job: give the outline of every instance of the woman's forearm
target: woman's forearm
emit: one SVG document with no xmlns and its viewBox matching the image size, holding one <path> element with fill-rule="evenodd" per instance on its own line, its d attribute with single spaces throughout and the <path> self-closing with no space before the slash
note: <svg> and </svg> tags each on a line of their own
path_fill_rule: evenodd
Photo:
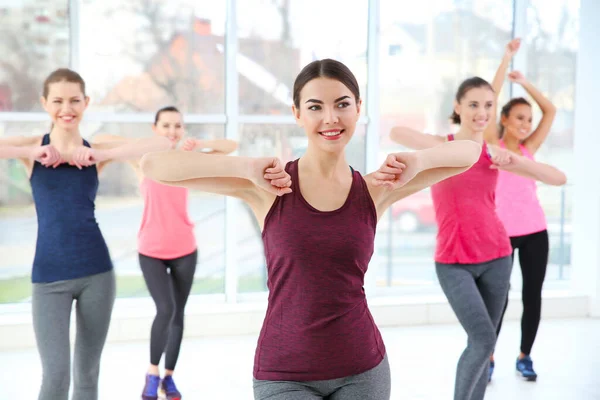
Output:
<svg viewBox="0 0 600 400">
<path fill-rule="evenodd" d="M 445 141 L 445 139 L 440 136 L 435 136 L 430 134 L 426 134 L 405 126 L 394 126 L 390 133 L 390 139 L 399 144 L 410 149 L 418 150 L 425 149 L 436 146 Z"/>
<path fill-rule="evenodd" d="M 20 146 L 0 146 L 0 159 L 12 159 L 29 158 L 32 151 L 30 147 Z"/>
<path fill-rule="evenodd" d="M 172 145 L 171 141 L 165 137 L 161 136 L 155 136 L 155 137 L 139 139 L 137 140 L 125 141 L 121 144 L 112 148 L 104 150 L 106 159 L 110 160 L 119 161 L 138 159 L 147 153 L 171 149 Z"/>
<path fill-rule="evenodd" d="M 248 157 L 237 157 L 221 155 L 209 155 L 196 152 L 173 150 L 164 151 L 149 153 L 143 156 L 140 162 L 140 166 L 143 173 L 150 178 L 155 180 L 167 182 L 176 182 L 191 179 L 215 177 L 233 177 L 249 179 L 253 163 L 253 159 Z"/>
<path fill-rule="evenodd" d="M 504 83 L 506 74 L 511 62 L 512 58 L 510 55 L 505 54 L 503 57 L 494 77 L 492 83 L 492 87 L 494 91 L 497 99 Z"/>
<path fill-rule="evenodd" d="M 445 167 L 460 167 L 471 166 L 479 159 L 481 152 L 481 145 L 474 141 L 470 140 L 458 140 L 443 143 L 437 146 L 422 150 L 416 152 L 422 170 Z"/>
<path fill-rule="evenodd" d="M 558 169 L 548 164 L 534 161 L 524 157 L 520 161 L 520 168 L 514 172 L 524 176 L 526 176 L 549 185 L 558 186 L 564 185 L 567 181 L 566 175 Z"/>
</svg>

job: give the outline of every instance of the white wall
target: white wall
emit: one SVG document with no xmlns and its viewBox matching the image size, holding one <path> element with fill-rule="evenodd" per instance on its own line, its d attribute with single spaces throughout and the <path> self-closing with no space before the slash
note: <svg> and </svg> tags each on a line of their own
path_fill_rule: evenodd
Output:
<svg viewBox="0 0 600 400">
<path fill-rule="evenodd" d="M 574 205 L 572 261 L 573 268 L 572 291 L 590 296 L 590 315 L 600 317 L 600 149 L 600 127 L 599 110 L 600 80 L 598 76 L 600 68 L 600 1 L 596 0 L 581 0 L 580 17 L 579 48 L 577 63 L 576 90 L 575 101 L 576 106 L 574 123 L 575 133 L 574 153 L 575 157 L 575 174 L 568 178 L 575 184 L 574 193 Z"/>
</svg>

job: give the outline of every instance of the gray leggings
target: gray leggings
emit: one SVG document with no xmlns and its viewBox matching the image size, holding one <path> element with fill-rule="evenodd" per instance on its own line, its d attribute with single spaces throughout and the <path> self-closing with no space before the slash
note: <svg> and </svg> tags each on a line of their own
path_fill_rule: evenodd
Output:
<svg viewBox="0 0 600 400">
<path fill-rule="evenodd" d="M 450 304 L 458 319 L 468 336 L 468 343 L 458 362 L 455 384 L 454 400 L 483 400 L 488 378 L 489 358 L 494 349 L 497 338 L 496 329 L 499 323 L 508 290 L 512 265 L 511 256 L 480 264 L 446 264 L 436 263 L 436 272 L 441 286 Z"/>
<path fill-rule="evenodd" d="M 298 382 L 300 381 L 283 381 L 253 380 L 254 394 L 255 400 L 389 400 L 391 391 L 391 380 L 389 363 L 386 355 L 382 361 L 375 367 L 363 373 L 347 377 L 329 380 Z"/>
<path fill-rule="evenodd" d="M 68 400 L 70 381 L 70 319 L 73 300 L 76 300 L 76 334 L 73 371 L 74 385 L 72 400 L 98 400 L 98 380 L 101 355 L 108 331 L 115 295 L 115 278 L 113 270 L 107 272 L 82 278 L 48 283 L 33 284 L 32 310 L 33 314 L 33 323 L 38 349 L 41 359 L 43 374 L 39 400 Z"/>
</svg>

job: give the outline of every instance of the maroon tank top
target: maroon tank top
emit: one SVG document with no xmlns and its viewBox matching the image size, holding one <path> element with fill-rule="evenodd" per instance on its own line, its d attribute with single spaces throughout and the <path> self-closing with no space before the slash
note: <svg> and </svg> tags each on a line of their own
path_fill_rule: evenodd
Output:
<svg viewBox="0 0 600 400">
<path fill-rule="evenodd" d="M 298 173 L 298 160 L 286 164 L 286 171 L 291 175 L 293 192 L 277 198 L 266 217 L 262 234 L 268 273 L 268 307 L 255 354 L 254 377 L 259 380 L 282 380 L 305 381 L 334 379 L 362 373 L 378 365 L 385 355 L 385 348 L 379 331 L 368 308 L 364 290 L 364 277 L 373 252 L 377 219 L 375 207 L 365 182 L 359 172 L 353 171 L 353 182 L 345 203 L 337 210 L 325 212 L 316 210 L 305 200 L 300 192 Z"/>
</svg>

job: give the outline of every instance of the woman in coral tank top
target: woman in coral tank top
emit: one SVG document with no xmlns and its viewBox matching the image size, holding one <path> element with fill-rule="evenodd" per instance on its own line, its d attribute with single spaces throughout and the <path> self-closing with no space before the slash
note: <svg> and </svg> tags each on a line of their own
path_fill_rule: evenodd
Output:
<svg viewBox="0 0 600 400">
<path fill-rule="evenodd" d="M 521 334 L 520 353 L 516 361 L 516 371 L 526 381 L 536 381 L 537 377 L 530 354 L 536 337 L 541 317 L 542 291 L 549 255 L 549 241 L 545 215 L 538 198 L 536 182 L 532 179 L 501 170 L 498 177 L 496 196 L 497 212 L 509 235 L 514 257 L 514 251 L 518 249 L 519 260 L 522 276 L 522 295 L 523 311 L 521 319 Z M 548 136 L 556 111 L 555 106 L 518 71 L 513 71 L 507 75 L 509 80 L 522 86 L 542 110 L 542 116 L 536 128 L 532 132 L 532 107 L 527 99 L 520 97 L 512 99 L 502 107 L 500 125 L 490 124 L 486 132 L 489 141 L 518 155 L 534 160 L 534 155 Z M 510 62 L 505 55 L 492 84 L 497 93 L 500 91 Z M 489 380 L 491 379 L 495 362 L 492 354 L 490 365 Z M 502 317 L 496 331 L 499 336 L 502 323 Z M 558 179 L 556 186 L 565 182 Z M 504 312 L 508 303 L 507 295 Z"/>
<path fill-rule="evenodd" d="M 155 303 L 157 312 L 151 328 L 150 349 L 150 365 L 146 375 L 146 381 L 142 395 L 142 400 L 157 400 L 159 391 L 164 392 L 167 400 L 177 400 L 182 396 L 174 383 L 173 374 L 178 358 L 183 335 L 185 306 L 192 287 L 197 260 L 197 247 L 193 230 L 194 226 L 188 215 L 188 188 L 168 186 L 143 176 L 139 166 L 139 159 L 130 162 L 140 181 L 140 189 L 144 202 L 143 214 L 138 236 L 138 249 L 140 266 L 148 289 Z M 152 129 L 156 135 L 166 137 L 171 141 L 173 148 L 179 147 L 184 151 L 192 151 L 198 149 L 206 149 L 208 154 L 229 154 L 237 148 L 236 142 L 229 140 L 200 140 L 193 138 L 184 139 L 184 125 L 182 116 L 177 108 L 170 106 L 157 111 Z M 162 381 L 158 366 L 164 352 L 165 356 L 165 374 Z M 114 137 L 102 136 L 113 141 Z"/>
<path fill-rule="evenodd" d="M 347 163 L 344 150 L 354 134 L 362 105 L 357 81 L 351 71 L 339 61 L 326 59 L 312 62 L 301 71 L 294 84 L 292 109 L 298 125 L 304 129 L 309 143 L 305 155 L 283 166 L 277 158 L 224 157 L 174 151 L 153 153 L 142 159 L 142 169 L 146 175 L 158 181 L 241 198 L 251 207 L 261 228 L 267 265 L 269 294 L 267 310 L 255 353 L 254 372 L 254 398 L 274 400 L 305 399 L 360 400 L 389 400 L 391 387 L 390 371 L 382 338 L 367 305 L 364 289 L 364 277 L 373 252 L 377 221 L 392 203 L 444 179 L 464 171 L 476 161 L 481 147 L 473 141 L 450 142 L 418 152 L 390 154 L 380 170 L 364 177 Z"/>
</svg>

